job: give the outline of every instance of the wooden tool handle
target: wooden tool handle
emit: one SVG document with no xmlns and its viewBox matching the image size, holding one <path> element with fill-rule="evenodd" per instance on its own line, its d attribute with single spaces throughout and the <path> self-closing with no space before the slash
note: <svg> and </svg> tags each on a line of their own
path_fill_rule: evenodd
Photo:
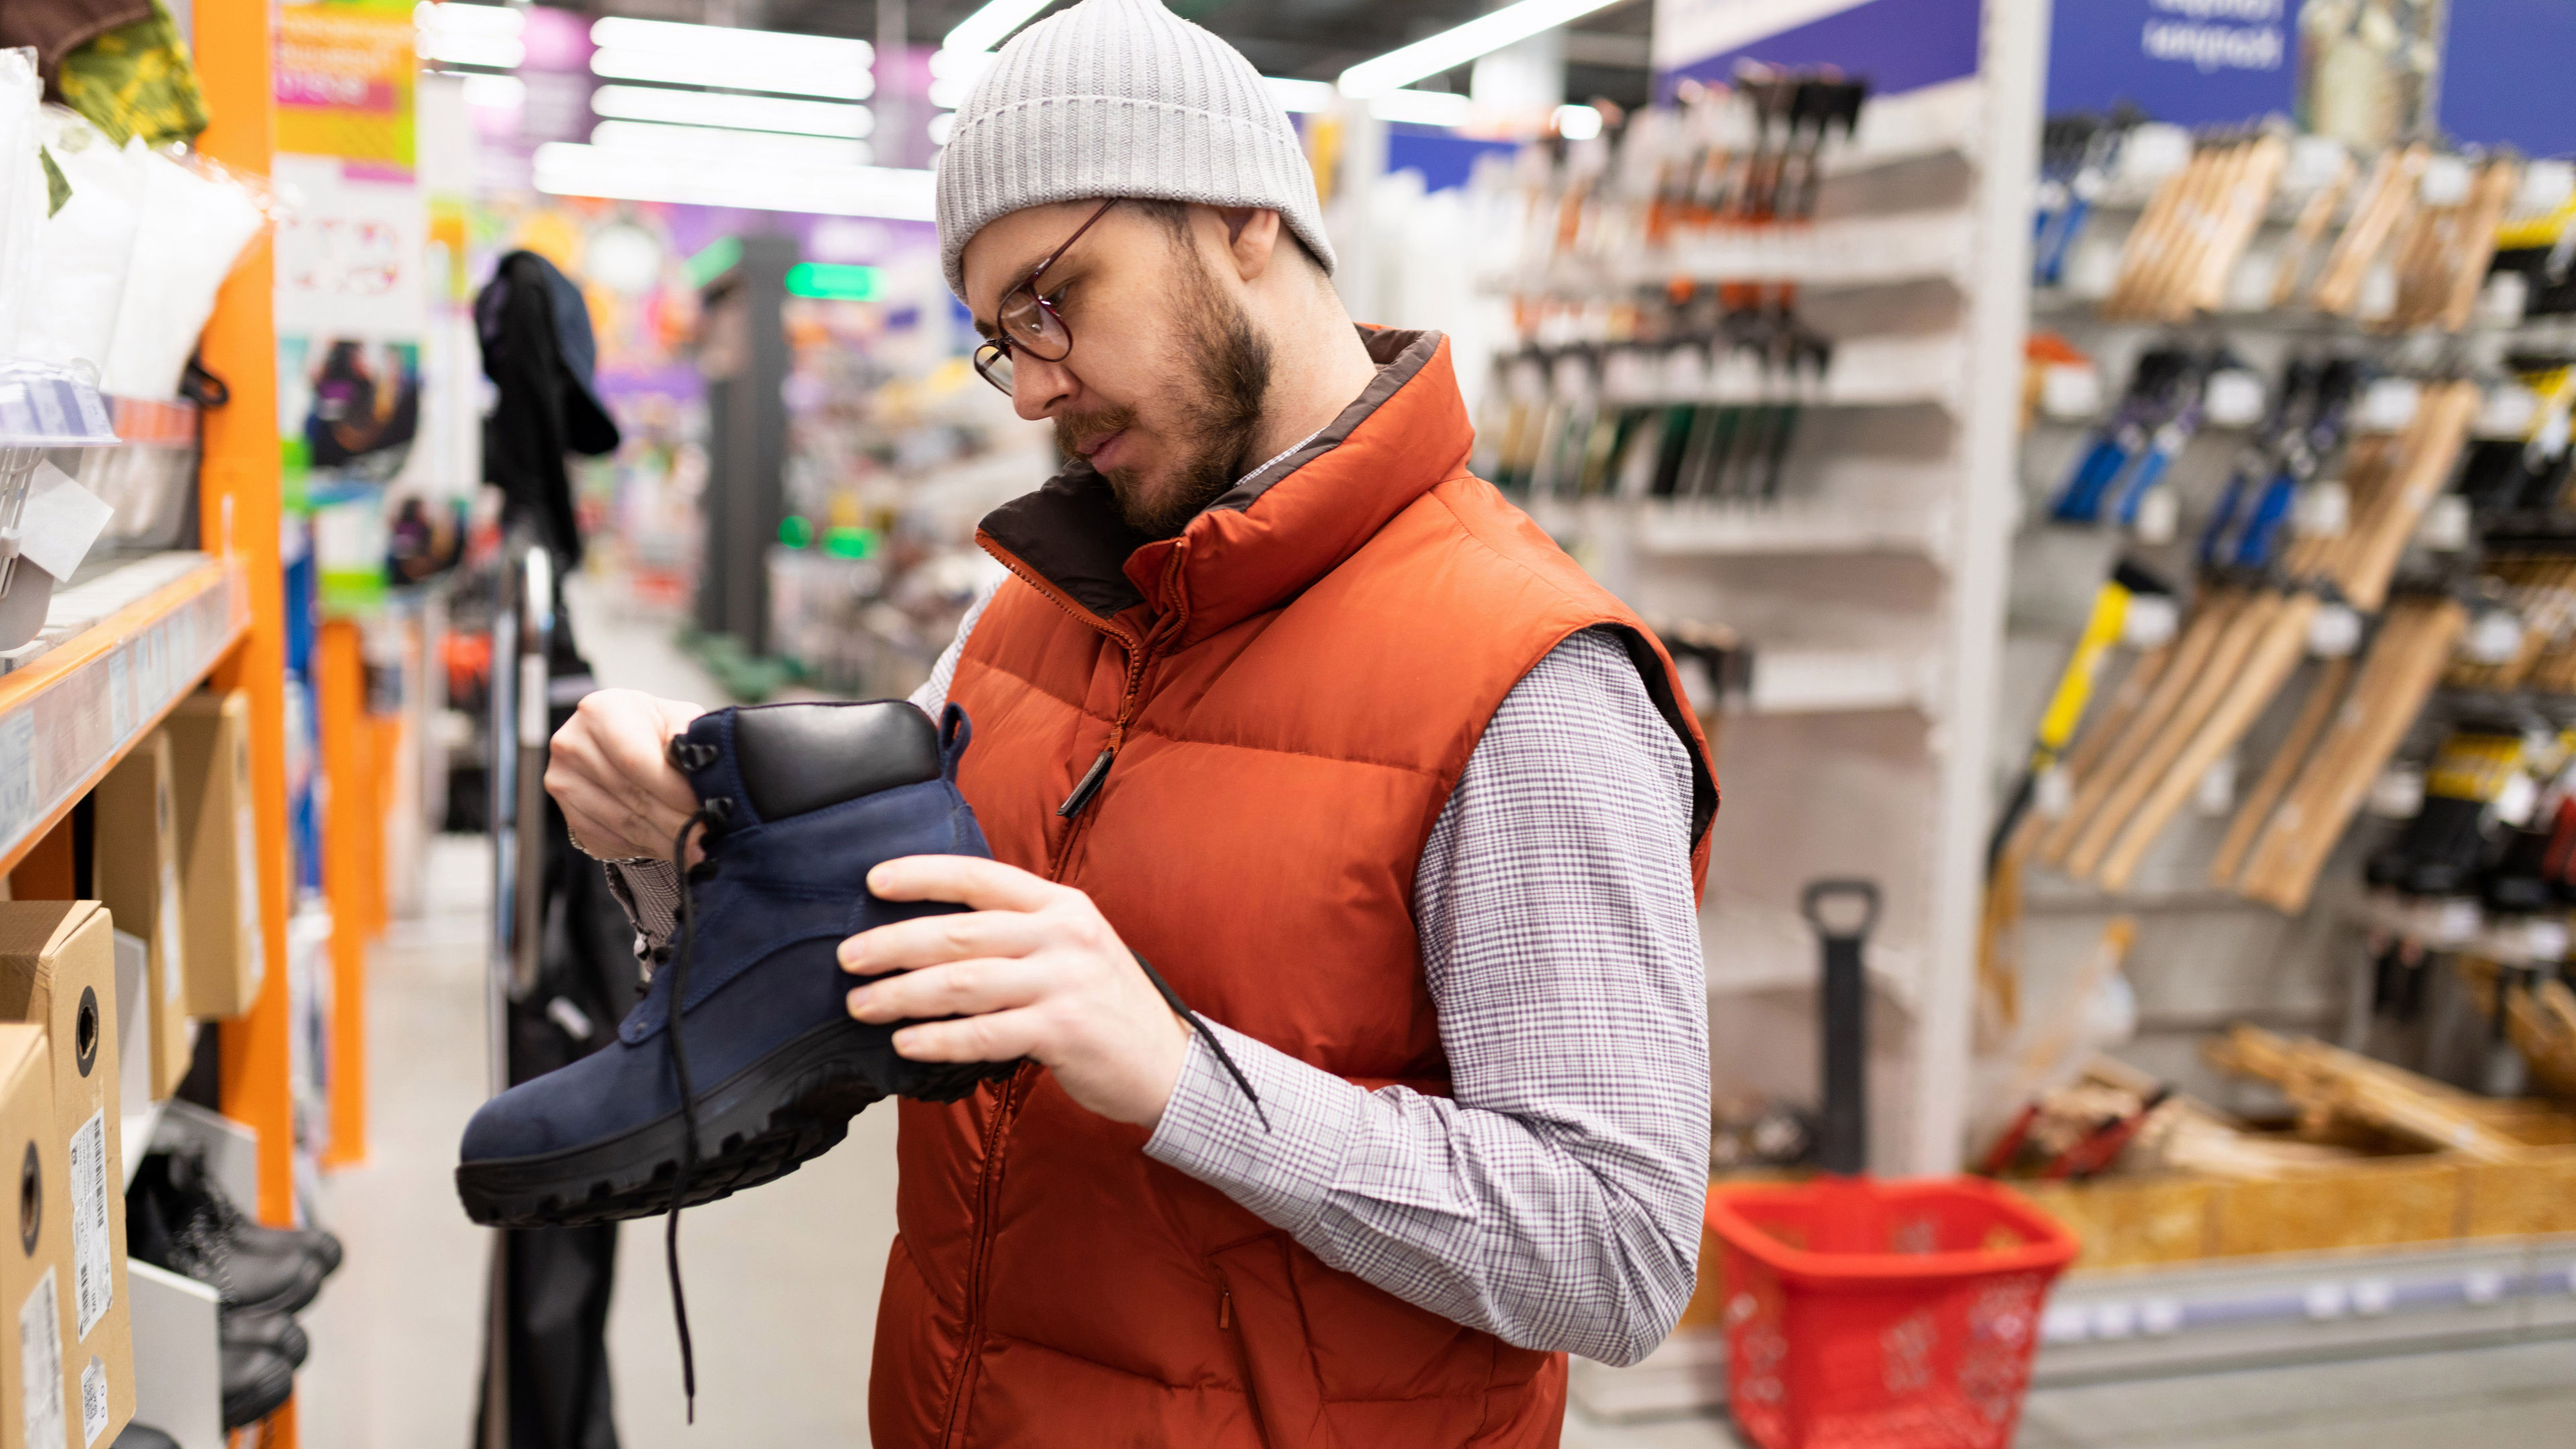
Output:
<svg viewBox="0 0 2576 1449">
<path fill-rule="evenodd" d="M 2204 774 L 2239 743 L 2297 667 L 2320 602 L 2314 595 L 2302 592 L 2290 598 L 2268 620 L 2233 682 L 2161 777 L 2102 864 L 2096 879 L 2107 891 L 2125 891 L 2146 851 L 2178 812 Z"/>
<path fill-rule="evenodd" d="M 2173 310 L 2173 320 L 2185 320 L 2194 309 L 2217 311 L 2225 302 L 2227 282 L 2267 214 L 2289 151 L 2285 139 L 2268 133 L 2240 148 L 2242 155 L 2222 198 L 2218 223 L 2209 236 L 2192 285 Z"/>
<path fill-rule="evenodd" d="M 2381 159 L 2386 171 L 2374 174 L 2374 188 L 2339 238 L 2316 288 L 2312 303 L 2318 311 L 2348 315 L 2357 304 L 2362 283 L 2402 221 L 2413 209 L 2416 188 L 2430 151 L 2419 143 Z"/>
<path fill-rule="evenodd" d="M 2072 806 L 2041 840 L 2037 859 L 2049 865 L 2061 864 L 2093 814 L 2098 811 L 2139 755 L 2151 746 L 2156 731 L 2188 692 L 2200 668 L 2241 601 L 2240 595 L 2212 590 L 2198 601 L 2153 689 L 2117 739 L 2104 752 L 2098 767 L 2080 779 Z"/>
<path fill-rule="evenodd" d="M 2309 198 L 2285 243 L 2276 264 L 2271 304 L 2275 309 L 2286 308 L 2297 293 L 2309 261 L 2323 233 L 2350 190 L 2356 168 L 2348 153 L 2339 158 L 2335 174 Z"/>
<path fill-rule="evenodd" d="M 2522 167 L 2510 157 L 2498 157 L 2487 162 L 2469 204 L 2456 256 L 2451 259 L 2449 295 L 2437 321 L 2445 330 L 2457 333 L 2469 325 L 2496 250 L 2497 231 L 2508 205 L 2522 182 Z"/>
<path fill-rule="evenodd" d="M 2351 674 L 2352 662 L 2348 656 L 2328 660 L 2319 672 L 2297 717 L 2252 791 L 2245 797 L 2210 867 L 2210 882 L 2221 887 L 2230 886 L 2263 824 L 2316 744 L 2340 699 Z"/>
<path fill-rule="evenodd" d="M 2262 833 L 2240 884 L 2241 893 L 2292 914 L 2304 910 L 2323 864 L 2366 795 L 2371 781 L 2409 731 L 2467 623 L 2466 609 L 2454 600 L 2409 601 L 2390 610 L 2350 697 L 2336 715 L 2328 735 Z"/>
<path fill-rule="evenodd" d="M 2125 824 L 2232 685 L 2256 640 L 2261 637 L 2284 601 L 2278 594 L 2256 594 L 2235 614 L 2188 693 L 2086 827 L 2069 856 L 2066 869 L 2079 877 L 2093 878 L 2102 859 Z"/>
<path fill-rule="evenodd" d="M 2080 781 L 2094 767 L 2120 731 L 2125 730 L 2171 657 L 2174 648 L 2170 642 L 2141 654 L 2103 705 L 2099 718 L 2084 726 L 2060 765 L 2070 780 Z"/>
</svg>

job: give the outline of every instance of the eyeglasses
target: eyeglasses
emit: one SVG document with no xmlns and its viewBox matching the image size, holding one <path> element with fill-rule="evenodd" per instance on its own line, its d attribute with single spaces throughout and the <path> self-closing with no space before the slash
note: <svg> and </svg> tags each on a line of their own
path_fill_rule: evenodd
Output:
<svg viewBox="0 0 2576 1449">
<path fill-rule="evenodd" d="M 1083 225 L 1034 267 L 1021 281 L 1002 296 L 996 312 L 997 336 L 983 342 L 972 356 L 977 373 L 1006 395 L 1013 391 L 1013 353 L 1023 351 L 1042 361 L 1059 362 L 1069 355 L 1073 341 L 1069 328 L 1051 301 L 1038 293 L 1039 279 L 1119 200 L 1113 197 L 1102 204 Z"/>
</svg>

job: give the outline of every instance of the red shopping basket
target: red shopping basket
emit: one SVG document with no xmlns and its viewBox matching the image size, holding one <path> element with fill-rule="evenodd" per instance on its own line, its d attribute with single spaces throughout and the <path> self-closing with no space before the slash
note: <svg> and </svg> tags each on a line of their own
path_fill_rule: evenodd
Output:
<svg viewBox="0 0 2576 1449">
<path fill-rule="evenodd" d="M 2078 1240 L 2028 1203 L 1996 1185 L 1968 1178 L 1886 1183 L 1831 1175 L 1806 1184 L 1719 1186 L 1710 1191 L 1705 1222 L 1722 1243 L 1731 1412 L 1742 1430 L 1764 1449 L 2000 1449 L 2011 1441 L 2030 1376 L 2046 1289 L 2078 1252 Z"/>
</svg>

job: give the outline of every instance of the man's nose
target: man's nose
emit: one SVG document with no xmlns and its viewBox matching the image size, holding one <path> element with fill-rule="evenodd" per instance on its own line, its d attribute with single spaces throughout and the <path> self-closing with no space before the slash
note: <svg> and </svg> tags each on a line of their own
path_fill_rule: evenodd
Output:
<svg viewBox="0 0 2576 1449">
<path fill-rule="evenodd" d="M 1037 421 L 1050 417 L 1071 400 L 1076 390 L 1075 379 L 1063 362 L 1038 359 L 1023 352 L 1013 357 L 1012 396 L 1015 410 L 1024 420 Z"/>
</svg>

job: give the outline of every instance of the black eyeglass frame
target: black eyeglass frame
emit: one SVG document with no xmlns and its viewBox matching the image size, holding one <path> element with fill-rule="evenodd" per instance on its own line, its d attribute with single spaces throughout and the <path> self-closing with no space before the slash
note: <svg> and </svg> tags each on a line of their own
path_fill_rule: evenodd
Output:
<svg viewBox="0 0 2576 1449">
<path fill-rule="evenodd" d="M 1008 375 L 996 376 L 994 367 L 1006 365 L 1014 349 L 1024 350 L 1040 361 L 1058 362 L 1069 356 L 1074 341 L 1070 328 L 1051 302 L 1036 291 L 1038 280 L 1122 198 L 1113 197 L 1105 200 L 1089 218 L 1000 298 L 995 311 L 995 326 L 1002 334 L 987 339 L 976 348 L 972 361 L 979 376 L 1008 396 L 1014 390 Z M 1013 311 L 1032 308 L 1063 337 L 1062 347 L 1051 356 L 1028 341 L 1015 341 L 1008 335 Z M 1025 303 L 1015 309 L 1014 299 L 1026 294 Z"/>
</svg>

